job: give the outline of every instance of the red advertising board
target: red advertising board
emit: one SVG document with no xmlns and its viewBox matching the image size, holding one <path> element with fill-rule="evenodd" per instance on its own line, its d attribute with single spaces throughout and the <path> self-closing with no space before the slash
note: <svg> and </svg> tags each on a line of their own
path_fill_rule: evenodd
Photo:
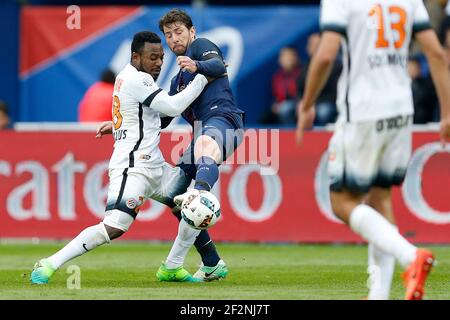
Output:
<svg viewBox="0 0 450 320">
<path fill-rule="evenodd" d="M 295 146 L 293 131 L 250 131 L 235 157 L 221 167 L 220 178 L 214 191 L 221 202 L 223 217 L 210 231 L 214 239 L 220 241 L 307 242 L 358 242 L 362 240 L 332 215 L 329 205 L 326 176 L 326 149 L 331 132 L 308 132 L 302 147 Z M 0 132 L 0 238 L 33 237 L 56 239 L 72 238 L 86 227 L 102 220 L 108 187 L 107 168 L 113 145 L 111 136 L 98 141 L 92 132 L 5 132 Z M 393 195 L 394 207 L 400 231 L 412 241 L 422 243 L 450 243 L 450 203 L 448 199 L 450 183 L 450 149 L 442 150 L 437 141 L 437 133 L 415 132 L 414 137 L 414 152 L 406 180 L 402 188 L 396 188 Z M 149 200 L 139 214 L 137 219 L 123 239 L 160 240 L 173 240 L 177 230 L 177 221 L 166 207 Z M 179 152 L 184 149 L 189 141 L 189 134 L 162 133 L 161 148 L 168 162 L 175 162 Z M 239 159 L 240 154 L 246 155 Z"/>
</svg>

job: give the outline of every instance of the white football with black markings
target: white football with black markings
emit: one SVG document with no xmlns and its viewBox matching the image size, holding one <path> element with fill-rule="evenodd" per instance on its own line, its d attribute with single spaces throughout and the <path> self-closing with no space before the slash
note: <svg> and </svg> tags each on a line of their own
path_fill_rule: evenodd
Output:
<svg viewBox="0 0 450 320">
<path fill-rule="evenodd" d="M 205 230 L 215 225 L 221 215 L 220 204 L 218 200 L 215 195 L 210 192 L 206 191 L 201 191 L 201 192 L 185 199 L 181 206 L 181 215 L 184 221 L 188 224 L 193 228 L 199 230 Z"/>
</svg>

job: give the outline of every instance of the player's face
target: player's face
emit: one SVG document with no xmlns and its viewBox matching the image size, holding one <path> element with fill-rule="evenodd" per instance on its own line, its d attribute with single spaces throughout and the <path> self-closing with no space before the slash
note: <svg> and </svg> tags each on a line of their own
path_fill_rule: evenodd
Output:
<svg viewBox="0 0 450 320">
<path fill-rule="evenodd" d="M 150 43 L 145 43 L 144 47 L 139 57 L 139 66 L 138 70 L 148 73 L 152 76 L 155 81 L 156 81 L 160 73 L 163 62 L 164 53 L 163 49 L 162 44 Z"/>
<path fill-rule="evenodd" d="M 195 37 L 195 28 L 188 29 L 183 23 L 179 22 L 175 22 L 175 23 L 167 25 L 163 27 L 164 31 L 164 35 L 168 46 L 172 52 L 174 52 L 177 56 L 185 54 L 188 47 Z"/>
</svg>

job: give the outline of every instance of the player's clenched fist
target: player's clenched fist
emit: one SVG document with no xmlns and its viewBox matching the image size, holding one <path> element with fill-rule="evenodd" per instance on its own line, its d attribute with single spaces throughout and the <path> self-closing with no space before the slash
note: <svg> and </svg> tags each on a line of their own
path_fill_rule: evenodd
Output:
<svg viewBox="0 0 450 320">
<path fill-rule="evenodd" d="M 197 66 L 194 60 L 186 56 L 178 56 L 177 59 L 177 63 L 180 68 L 185 71 L 187 71 L 191 73 L 195 73 L 197 70 Z"/>
</svg>

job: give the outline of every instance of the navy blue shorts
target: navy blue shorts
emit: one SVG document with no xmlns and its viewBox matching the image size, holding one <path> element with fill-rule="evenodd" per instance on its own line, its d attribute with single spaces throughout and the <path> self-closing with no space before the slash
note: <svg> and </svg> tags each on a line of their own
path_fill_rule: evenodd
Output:
<svg viewBox="0 0 450 320">
<path fill-rule="evenodd" d="M 212 117 L 202 122 L 197 122 L 194 126 L 194 137 L 190 145 L 180 158 L 177 165 L 184 171 L 189 178 L 195 179 L 196 172 L 196 168 L 194 156 L 194 144 L 198 137 L 202 135 L 206 135 L 214 139 L 222 150 L 222 161 L 225 161 L 237 148 L 242 143 L 244 136 L 244 130 L 243 115 L 239 114 L 235 114 L 231 115 L 221 115 Z"/>
</svg>

